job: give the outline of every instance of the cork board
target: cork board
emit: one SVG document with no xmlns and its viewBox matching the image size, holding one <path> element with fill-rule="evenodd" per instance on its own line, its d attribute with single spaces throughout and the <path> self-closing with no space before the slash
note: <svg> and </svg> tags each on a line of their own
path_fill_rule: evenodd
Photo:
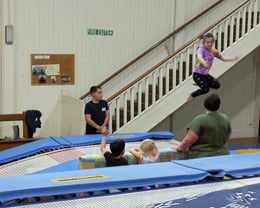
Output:
<svg viewBox="0 0 260 208">
<path fill-rule="evenodd" d="M 75 73 L 74 64 L 75 66 L 74 58 L 74 54 L 31 54 L 31 67 L 30 71 L 31 75 L 31 85 L 71 85 L 75 84 Z"/>
</svg>

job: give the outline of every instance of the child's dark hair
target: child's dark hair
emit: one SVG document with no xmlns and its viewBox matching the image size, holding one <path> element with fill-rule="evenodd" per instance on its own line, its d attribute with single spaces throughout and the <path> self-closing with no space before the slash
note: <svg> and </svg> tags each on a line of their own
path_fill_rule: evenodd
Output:
<svg viewBox="0 0 260 208">
<path fill-rule="evenodd" d="M 204 43 L 206 39 L 209 38 L 213 38 L 214 40 L 214 35 L 211 33 L 205 33 L 207 34 L 203 34 L 201 37 L 201 38 Z"/>
<path fill-rule="evenodd" d="M 97 92 L 98 89 L 103 89 L 99 86 L 92 86 L 90 89 L 90 94 Z"/>
<path fill-rule="evenodd" d="M 125 144 L 124 140 L 120 139 L 115 139 L 117 140 L 113 140 L 110 145 L 110 150 L 113 156 L 117 157 L 118 156 L 123 152 L 125 148 Z"/>
<path fill-rule="evenodd" d="M 208 110 L 213 111 L 217 111 L 219 109 L 221 102 L 219 96 L 215 93 L 213 93 L 207 97 L 204 101 L 204 107 Z"/>
</svg>

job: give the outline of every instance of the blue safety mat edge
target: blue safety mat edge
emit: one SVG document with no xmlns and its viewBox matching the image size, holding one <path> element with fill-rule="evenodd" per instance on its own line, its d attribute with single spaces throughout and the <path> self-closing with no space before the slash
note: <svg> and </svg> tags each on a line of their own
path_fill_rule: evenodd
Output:
<svg viewBox="0 0 260 208">
<path fill-rule="evenodd" d="M 175 135 L 171 132 L 166 131 L 162 131 L 160 132 L 142 132 L 126 133 L 112 134 L 108 134 L 107 139 L 107 143 L 111 143 L 113 140 L 118 139 L 122 139 L 126 142 L 132 142 L 150 138 L 163 139 L 172 139 Z M 89 145 L 100 144 L 102 138 L 102 134 L 94 134 L 92 135 L 84 135 L 76 136 L 78 135 L 72 136 L 62 136 L 62 139 L 68 142 L 72 147 L 75 146 L 80 146 Z"/>
<path fill-rule="evenodd" d="M 173 163 L 185 166 L 186 167 L 192 168 L 208 172 L 210 175 L 218 177 L 222 177 L 226 175 L 233 176 L 233 177 L 260 174 L 260 153 L 249 153 L 245 154 L 232 154 L 228 155 L 216 156 L 201 158 L 185 160 L 172 160 Z"/>
<path fill-rule="evenodd" d="M 34 197 L 56 195 L 89 191 L 95 191 L 119 188 L 134 187 L 139 187 L 156 184 L 167 184 L 189 182 L 201 180 L 209 175 L 207 172 L 185 167 L 169 162 L 165 162 L 163 163 L 154 163 L 139 165 L 133 165 L 117 167 L 101 168 L 85 170 L 69 171 L 29 175 L 1 178 L 0 201 L 3 203 L 14 199 L 30 197 Z M 162 171 L 153 171 L 159 169 Z"/>
<path fill-rule="evenodd" d="M 50 150 L 60 148 L 64 148 L 65 146 L 58 143 L 50 137 L 46 137 L 48 138 L 43 138 L 36 141 L 35 141 L 28 143 L 12 148 L 6 150 L 0 151 L 0 164 L 8 163 L 8 162 L 22 158 L 26 157 L 27 156 L 35 154 L 45 150 Z"/>
</svg>

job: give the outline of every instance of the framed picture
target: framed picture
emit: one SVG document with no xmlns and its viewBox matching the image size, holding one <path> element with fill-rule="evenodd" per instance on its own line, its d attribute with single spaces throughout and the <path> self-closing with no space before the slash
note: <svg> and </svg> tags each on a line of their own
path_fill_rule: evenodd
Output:
<svg viewBox="0 0 260 208">
<path fill-rule="evenodd" d="M 74 58 L 75 60 L 75 55 L 73 54 L 31 54 L 31 85 L 71 85 L 75 84 L 75 75 L 74 69 L 75 63 Z"/>
</svg>

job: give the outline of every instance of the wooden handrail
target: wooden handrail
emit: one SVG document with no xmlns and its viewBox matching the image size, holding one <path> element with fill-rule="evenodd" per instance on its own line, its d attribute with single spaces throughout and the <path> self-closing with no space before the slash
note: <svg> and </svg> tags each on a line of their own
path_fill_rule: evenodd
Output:
<svg viewBox="0 0 260 208">
<path fill-rule="evenodd" d="M 26 121 L 26 112 L 24 112 L 20 114 L 0 114 L 0 122 L 3 121 L 22 121 L 23 129 L 23 138 L 28 138 L 28 127 Z"/>
<path fill-rule="evenodd" d="M 212 25 L 210 26 L 197 36 L 192 39 L 186 43 L 181 47 L 174 51 L 172 54 L 165 58 L 157 64 L 150 69 L 128 84 L 120 90 L 111 96 L 107 99 L 107 102 L 109 102 L 131 87 L 132 86 L 144 78 L 149 74 L 158 68 L 158 67 L 166 62 L 181 51 L 199 38 L 201 38 L 201 36 L 220 23 L 231 15 L 236 11 L 248 3 L 249 3 L 250 0 L 246 0 L 238 6 L 228 14 L 223 17 L 216 22 Z"/>
<path fill-rule="evenodd" d="M 143 57 L 162 44 L 168 39 L 173 36 L 186 27 L 195 21 L 206 13 L 214 8 L 219 4 L 225 0 L 219 0 L 204 10 L 188 21 L 186 22 L 175 30 L 159 41 L 146 50 L 142 53 L 136 57 L 131 61 L 122 67 L 104 80 L 100 83 L 97 85 L 101 86 L 108 82 L 122 72 L 135 63 Z M 90 93 L 88 92 L 84 94 L 78 99 L 83 99 L 90 95 Z"/>
<path fill-rule="evenodd" d="M 15 121 L 24 120 L 25 118 L 25 114 L 21 113 L 23 114 L 1 114 L 0 117 L 0 121 Z"/>
</svg>

